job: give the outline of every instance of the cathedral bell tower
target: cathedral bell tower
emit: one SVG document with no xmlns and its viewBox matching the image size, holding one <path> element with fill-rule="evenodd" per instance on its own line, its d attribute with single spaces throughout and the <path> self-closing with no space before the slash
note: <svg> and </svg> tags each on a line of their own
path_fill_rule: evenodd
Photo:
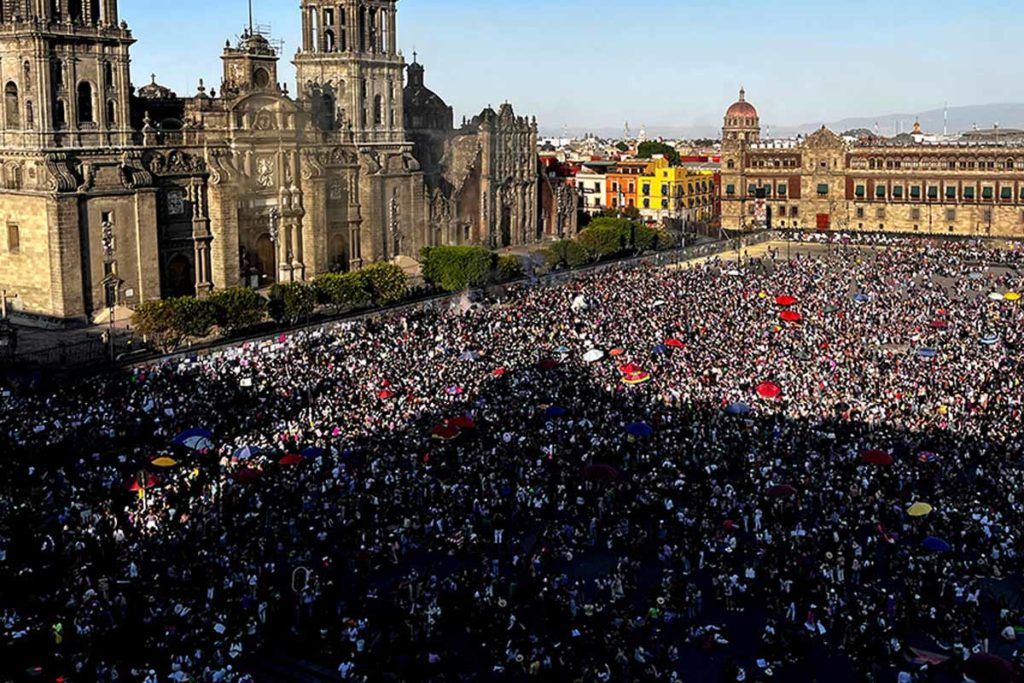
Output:
<svg viewBox="0 0 1024 683">
<path fill-rule="evenodd" d="M 356 144 L 400 143 L 405 141 L 403 105 L 403 78 L 405 63 L 396 46 L 396 0 L 302 0 L 302 45 L 295 58 L 300 97 L 310 99 L 316 122 L 325 129 L 351 129 Z"/>
<path fill-rule="evenodd" d="M 134 42 L 126 23 L 118 21 L 117 0 L 0 0 L 0 86 L 3 92 L 3 105 L 0 109 L 0 144 L 6 147 L 61 147 L 70 148 L 123 146 L 131 143 L 129 49 Z"/>
</svg>

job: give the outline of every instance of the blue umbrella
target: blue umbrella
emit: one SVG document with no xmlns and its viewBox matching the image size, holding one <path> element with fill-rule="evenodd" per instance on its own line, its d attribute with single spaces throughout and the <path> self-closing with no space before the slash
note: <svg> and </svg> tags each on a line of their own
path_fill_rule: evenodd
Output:
<svg viewBox="0 0 1024 683">
<path fill-rule="evenodd" d="M 652 436 L 654 433 L 654 429 L 648 424 L 644 422 L 636 422 L 629 424 L 626 428 L 626 430 L 631 436 L 639 438 L 646 438 Z"/>
<path fill-rule="evenodd" d="M 308 458 L 312 459 L 319 458 L 325 455 L 324 449 L 317 447 L 308 447 L 300 451 L 300 453 L 304 458 Z"/>
<path fill-rule="evenodd" d="M 568 410 L 562 406 L 554 405 L 548 408 L 545 412 L 545 415 L 550 418 L 556 418 L 561 417 L 567 414 Z"/>
<path fill-rule="evenodd" d="M 922 348 L 918 350 L 918 356 L 924 358 L 935 358 L 938 354 L 935 349 L 927 348 Z"/>
<path fill-rule="evenodd" d="M 655 346 L 652 352 L 654 354 L 659 355 L 667 353 L 670 349 L 666 345 L 660 344 Z"/>
<path fill-rule="evenodd" d="M 567 347 L 563 345 L 564 346 L 560 346 L 554 350 L 554 353 L 562 355 L 569 354 L 571 350 Z"/>
<path fill-rule="evenodd" d="M 866 294 L 862 292 L 858 292 L 853 298 L 855 302 L 860 303 L 866 303 L 870 301 L 870 297 Z"/>
<path fill-rule="evenodd" d="M 745 415 L 751 412 L 751 408 L 749 405 L 742 403 L 732 403 L 725 410 L 726 413 L 730 415 L 739 416 Z"/>
<path fill-rule="evenodd" d="M 209 450 L 213 448 L 212 438 L 213 434 L 208 430 L 200 428 L 196 428 L 181 433 L 172 440 L 173 444 L 197 451 L 202 450 Z"/>
<path fill-rule="evenodd" d="M 948 542 L 936 537 L 927 537 L 921 544 L 927 549 L 936 552 L 948 552 L 952 549 Z"/>
<path fill-rule="evenodd" d="M 249 446 L 245 446 L 234 451 L 233 457 L 239 460 L 246 460 L 263 453 L 261 448 Z"/>
<path fill-rule="evenodd" d="M 980 342 L 984 345 L 988 346 L 992 346 L 998 343 L 999 339 L 998 335 L 994 334 L 989 334 L 982 337 Z"/>
</svg>

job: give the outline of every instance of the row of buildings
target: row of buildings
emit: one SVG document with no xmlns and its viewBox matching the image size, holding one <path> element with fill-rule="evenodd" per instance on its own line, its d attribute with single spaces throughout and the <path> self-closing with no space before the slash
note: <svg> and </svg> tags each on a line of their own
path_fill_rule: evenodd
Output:
<svg viewBox="0 0 1024 683">
<path fill-rule="evenodd" d="M 223 72 L 218 90 L 200 83 L 195 93 L 182 97 L 155 81 L 136 90 L 130 76 L 130 51 L 135 41 L 114 0 L 67 2 L 0 0 L 0 84 L 5 96 L 0 112 L 0 285 L 21 312 L 49 318 L 98 321 L 150 299 L 179 295 L 203 295 L 214 289 L 305 281 L 327 271 L 355 269 L 371 261 L 418 256 L 421 247 L 442 244 L 478 244 L 493 248 L 512 247 L 555 237 L 571 224 L 574 205 L 537 162 L 537 121 L 516 114 L 509 103 L 454 125 L 452 109 L 426 86 L 422 64 L 407 64 L 398 47 L 396 0 L 301 0 L 296 20 L 301 22 L 301 42 L 293 60 L 296 88 L 292 95 L 280 74 L 281 48 L 252 24 L 222 51 Z"/>
<path fill-rule="evenodd" d="M 637 209 L 642 217 L 651 222 L 710 223 L 718 214 L 719 164 L 707 157 L 683 159 L 673 166 L 665 156 L 656 156 L 651 159 L 630 159 L 618 161 L 597 160 L 583 163 L 582 168 L 576 175 L 576 187 L 580 195 L 580 204 L 583 211 L 593 214 L 608 210 Z"/>
<path fill-rule="evenodd" d="M 739 100 L 727 110 L 723 125 L 721 180 L 722 227 L 731 230 L 751 230 L 766 227 L 814 230 L 872 231 L 935 235 L 1020 237 L 1024 232 L 1024 146 L 1014 137 L 968 135 L 958 141 L 930 141 L 916 123 L 910 141 L 895 143 L 875 138 L 847 140 L 824 127 L 808 136 L 792 140 L 761 140 L 760 115 L 741 90 Z"/>
</svg>

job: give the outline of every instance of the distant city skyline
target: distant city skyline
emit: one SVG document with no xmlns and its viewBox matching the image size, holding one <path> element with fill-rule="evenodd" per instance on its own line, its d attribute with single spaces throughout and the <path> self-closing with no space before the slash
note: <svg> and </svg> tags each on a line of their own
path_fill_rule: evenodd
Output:
<svg viewBox="0 0 1024 683">
<path fill-rule="evenodd" d="M 1012 86 L 1024 48 L 1015 38 L 1024 26 L 1024 15 L 995 0 L 977 0 L 965 14 L 961 2 L 910 0 L 897 6 L 877 0 L 863 0 L 852 13 L 847 3 L 786 0 L 754 15 L 749 0 L 728 0 L 700 5 L 674 0 L 659 7 L 659 14 L 631 13 L 624 19 L 617 4 L 603 0 L 485 4 L 463 0 L 401 0 L 397 39 L 409 62 L 415 49 L 427 70 L 427 84 L 455 108 L 457 120 L 508 99 L 520 113 L 536 115 L 544 131 L 620 128 L 628 120 L 632 127 L 718 129 L 724 111 L 743 84 L 767 127 L 788 127 L 891 112 L 919 112 L 943 107 L 1024 101 Z M 133 81 L 137 88 L 149 82 L 151 73 L 181 95 L 193 94 L 200 77 L 212 88 L 220 87 L 220 48 L 244 29 L 248 17 L 247 1 L 178 0 L 174 12 L 145 0 L 121 0 L 121 13 L 139 41 L 133 49 Z M 300 17 L 296 1 L 254 0 L 256 22 L 272 26 L 274 37 L 284 40 L 281 76 L 294 92 L 294 70 L 289 63 L 298 45 Z"/>
</svg>

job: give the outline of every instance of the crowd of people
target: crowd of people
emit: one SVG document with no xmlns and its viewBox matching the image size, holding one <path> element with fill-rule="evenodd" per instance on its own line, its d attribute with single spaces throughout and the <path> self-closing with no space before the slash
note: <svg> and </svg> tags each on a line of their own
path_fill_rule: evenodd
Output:
<svg viewBox="0 0 1024 683">
<path fill-rule="evenodd" d="M 974 664 L 1011 677 L 1024 617 L 1019 595 L 1024 538 L 1023 467 L 1024 251 L 972 243 L 896 241 L 880 249 L 841 244 L 785 259 L 785 246 L 755 258 L 711 259 L 673 269 L 648 262 L 582 274 L 563 282 L 509 288 L 474 305 L 436 306 L 379 315 L 99 377 L 30 386 L 11 381 L 0 395 L 0 632 L 5 648 L 0 677 L 72 681 L 264 682 L 261 657 L 278 648 L 325 662 L 345 681 L 814 681 L 955 681 Z"/>
</svg>

